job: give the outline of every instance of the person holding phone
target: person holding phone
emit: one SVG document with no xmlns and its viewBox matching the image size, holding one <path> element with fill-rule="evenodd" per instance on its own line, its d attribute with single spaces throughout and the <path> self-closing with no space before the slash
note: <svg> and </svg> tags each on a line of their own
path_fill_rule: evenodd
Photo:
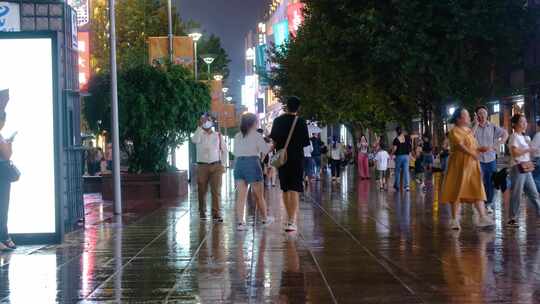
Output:
<svg viewBox="0 0 540 304">
<path fill-rule="evenodd" d="M 0 190 L 0 251 L 6 251 L 13 250 L 17 247 L 10 237 L 8 231 L 8 216 L 11 185 L 11 181 L 8 179 L 5 171 L 7 167 L 5 164 L 9 162 L 13 154 L 12 147 L 12 142 L 14 141 L 16 133 L 6 140 L 0 134 L 0 165 Z M 0 104 L 3 105 L 0 109 L 0 131 L 4 128 L 6 117 L 5 106 L 9 98 L 5 93 L 0 95 Z"/>
</svg>

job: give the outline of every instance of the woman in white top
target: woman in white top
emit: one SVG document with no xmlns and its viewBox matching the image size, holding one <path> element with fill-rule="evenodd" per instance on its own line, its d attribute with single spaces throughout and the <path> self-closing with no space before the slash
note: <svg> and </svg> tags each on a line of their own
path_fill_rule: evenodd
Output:
<svg viewBox="0 0 540 304">
<path fill-rule="evenodd" d="M 330 148 L 330 156 L 332 179 L 333 182 L 339 182 L 339 179 L 341 175 L 341 165 L 344 158 L 344 153 L 343 148 L 337 137 L 336 138 L 335 136 L 332 144 Z"/>
<path fill-rule="evenodd" d="M 516 219 L 519 215 L 521 198 L 524 191 L 527 196 L 536 209 L 537 216 L 540 217 L 540 198 L 531 171 L 526 167 L 534 166 L 532 162 L 531 153 L 535 153 L 536 149 L 530 146 L 531 142 L 528 136 L 523 135 L 527 127 L 527 120 L 522 114 L 517 114 L 512 117 L 511 121 L 514 131 L 509 140 L 509 146 L 511 154 L 511 180 L 512 190 L 510 208 L 510 219 L 507 226 L 513 227 L 517 227 L 518 223 Z"/>
<path fill-rule="evenodd" d="M 267 208 L 264 196 L 263 183 L 263 172 L 261 166 L 261 159 L 270 151 L 271 147 L 257 131 L 257 126 L 258 120 L 255 114 L 250 113 L 242 114 L 240 129 L 241 131 L 235 137 L 234 148 L 235 162 L 234 177 L 236 182 L 238 194 L 236 204 L 237 230 L 246 230 L 245 213 L 245 205 L 247 200 L 248 190 L 248 186 L 252 187 L 258 209 L 262 217 L 263 224 L 268 224 L 272 222 L 272 218 L 267 216 Z"/>
</svg>

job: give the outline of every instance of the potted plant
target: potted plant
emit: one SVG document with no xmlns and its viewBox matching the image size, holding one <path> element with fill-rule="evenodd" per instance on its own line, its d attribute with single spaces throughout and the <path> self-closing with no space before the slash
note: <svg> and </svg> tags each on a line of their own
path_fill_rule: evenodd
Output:
<svg viewBox="0 0 540 304">
<path fill-rule="evenodd" d="M 148 65 L 141 65 L 121 70 L 118 75 L 119 118 L 121 148 L 127 158 L 127 172 L 122 173 L 122 188 L 124 204 L 128 207 L 143 203 L 155 205 L 155 201 L 173 200 L 187 192 L 187 173 L 179 171 L 168 163 L 168 156 L 171 150 L 186 141 L 195 129 L 201 113 L 209 111 L 211 99 L 208 87 L 204 84 L 193 80 L 191 73 L 188 69 L 177 65 L 169 65 L 162 67 L 155 67 Z M 110 131 L 109 121 L 110 113 L 110 89 L 109 74 L 104 73 L 94 77 L 89 86 L 91 96 L 85 101 L 84 112 L 91 128 L 95 121 L 102 121 L 100 128 Z M 112 199 L 112 180 L 110 175 L 103 175 L 103 199 Z"/>
</svg>

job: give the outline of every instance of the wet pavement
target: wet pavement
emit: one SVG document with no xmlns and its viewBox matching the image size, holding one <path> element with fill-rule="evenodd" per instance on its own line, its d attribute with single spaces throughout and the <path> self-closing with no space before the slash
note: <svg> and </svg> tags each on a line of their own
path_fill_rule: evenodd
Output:
<svg viewBox="0 0 540 304">
<path fill-rule="evenodd" d="M 277 221 L 269 227 L 263 227 L 255 217 L 254 204 L 249 203 L 247 232 L 234 231 L 234 190 L 228 174 L 223 187 L 225 223 L 200 222 L 194 192 L 183 202 L 161 208 L 143 216 L 130 214 L 119 218 L 112 217 L 108 206 L 94 201 L 84 229 L 69 235 L 64 243 L 58 246 L 24 246 L 11 254 L 0 254 L 0 303 L 310 303 L 540 303 L 540 230 L 532 209 L 524 208 L 520 229 L 504 228 L 508 206 L 498 204 L 495 213 L 497 224 L 493 231 L 479 231 L 474 228 L 471 207 L 464 208 L 463 231 L 454 234 L 447 229 L 449 207 L 438 202 L 438 179 L 432 191 L 424 192 L 414 187 L 410 193 L 380 192 L 372 181 L 357 181 L 350 175 L 339 185 L 332 185 L 328 181 L 316 182 L 304 196 L 301 206 L 298 234 L 287 234 L 282 231 L 285 215 L 278 189 L 268 190 L 269 210 Z"/>
</svg>

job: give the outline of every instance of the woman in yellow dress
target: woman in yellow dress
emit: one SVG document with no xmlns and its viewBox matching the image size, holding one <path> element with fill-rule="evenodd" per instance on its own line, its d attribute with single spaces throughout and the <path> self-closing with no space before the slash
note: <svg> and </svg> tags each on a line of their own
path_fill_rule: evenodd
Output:
<svg viewBox="0 0 540 304">
<path fill-rule="evenodd" d="M 479 215 L 477 226 L 481 228 L 493 226 L 493 220 L 487 215 L 484 204 L 486 197 L 485 190 L 482 182 L 479 159 L 479 154 L 485 152 L 486 148 L 479 147 L 472 131 L 469 127 L 471 123 L 470 115 L 466 109 L 460 108 L 454 112 L 450 121 L 454 126 L 449 133 L 450 147 L 451 152 L 449 158 L 447 172 L 443 183 L 441 201 L 446 203 L 450 203 L 452 208 L 452 218 L 450 224 L 450 228 L 454 230 L 461 230 L 460 223 L 461 203 L 473 203 Z"/>
</svg>

